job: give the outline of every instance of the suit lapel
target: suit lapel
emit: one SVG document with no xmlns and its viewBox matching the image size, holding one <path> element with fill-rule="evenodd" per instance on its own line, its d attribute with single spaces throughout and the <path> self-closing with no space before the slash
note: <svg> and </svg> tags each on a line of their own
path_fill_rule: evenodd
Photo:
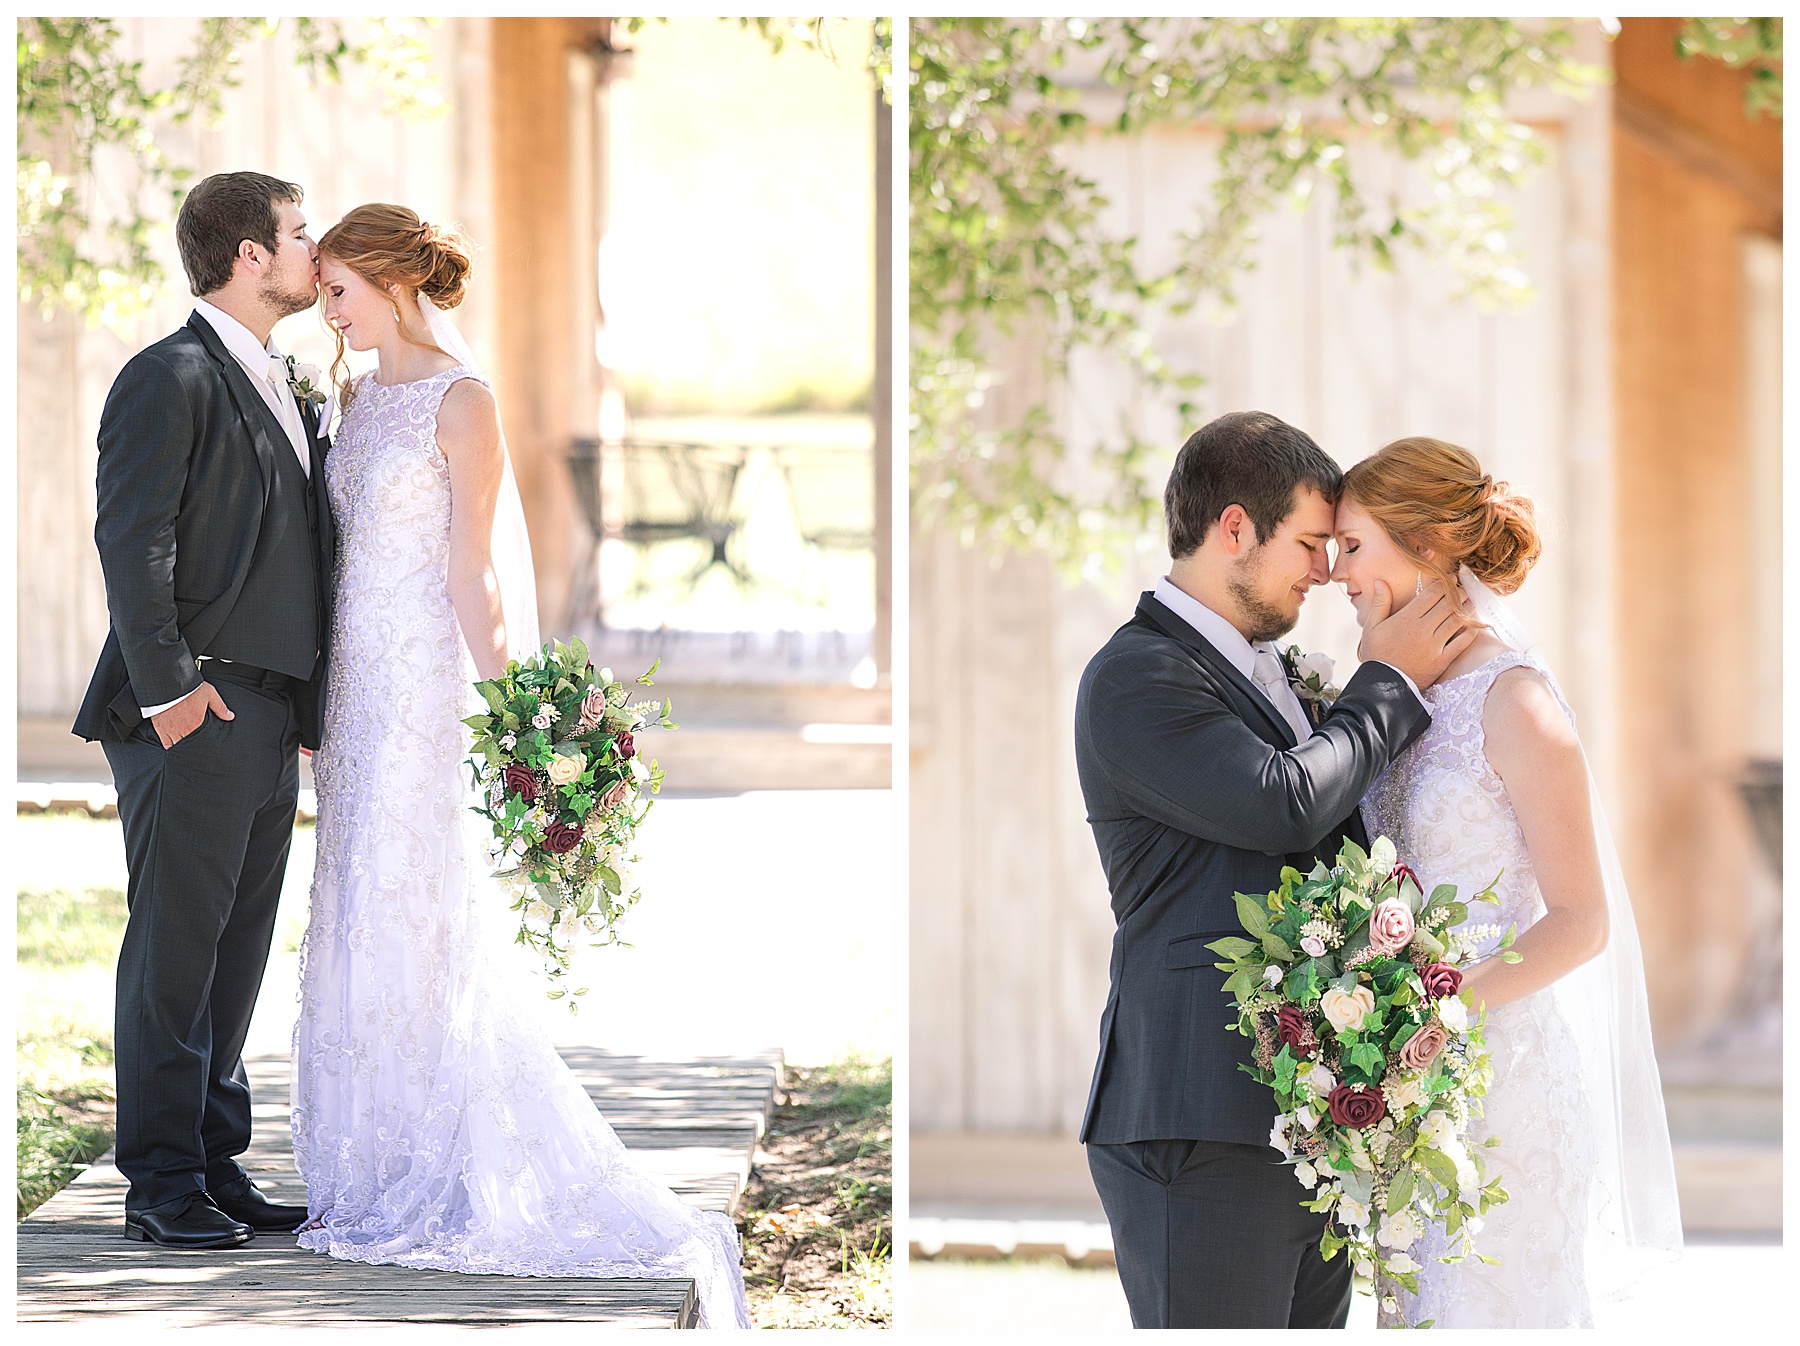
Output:
<svg viewBox="0 0 1800 1346">
<path fill-rule="evenodd" d="M 263 476 L 265 506 L 277 470 L 276 449 L 277 442 L 291 455 L 292 449 L 285 431 L 236 358 L 227 349 L 209 323 L 195 311 L 187 325 L 194 331 L 220 368 L 228 390 L 249 435 Z"/>
<path fill-rule="evenodd" d="M 1262 692 L 1223 654 L 1149 592 L 1144 592 L 1136 614 L 1150 625 L 1196 654 L 1215 674 L 1238 690 L 1241 700 L 1248 703 L 1268 728 L 1273 730 L 1282 748 L 1293 748 L 1297 742 L 1293 729 Z"/>
</svg>

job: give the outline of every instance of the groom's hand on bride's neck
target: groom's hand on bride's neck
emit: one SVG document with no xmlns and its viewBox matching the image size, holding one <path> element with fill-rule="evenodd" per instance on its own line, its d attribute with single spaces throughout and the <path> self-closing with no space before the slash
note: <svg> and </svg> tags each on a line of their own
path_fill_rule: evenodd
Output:
<svg viewBox="0 0 1800 1346">
<path fill-rule="evenodd" d="M 1397 611 L 1393 611 L 1393 595 L 1384 581 L 1377 580 L 1359 652 L 1361 660 L 1383 662 L 1409 676 L 1420 689 L 1434 684 L 1475 640 L 1480 629 L 1467 624 L 1453 606 L 1442 581 L 1435 580 Z"/>
</svg>

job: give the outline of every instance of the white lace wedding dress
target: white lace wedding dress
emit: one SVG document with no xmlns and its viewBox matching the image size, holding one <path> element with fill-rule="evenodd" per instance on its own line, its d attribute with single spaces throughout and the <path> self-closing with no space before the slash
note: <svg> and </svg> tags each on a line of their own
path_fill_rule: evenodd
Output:
<svg viewBox="0 0 1800 1346">
<path fill-rule="evenodd" d="M 299 1235 L 300 1246 L 352 1261 L 507 1275 L 693 1279 L 703 1327 L 748 1326 L 736 1231 L 724 1215 L 696 1211 L 638 1168 L 524 1004 L 542 992 L 517 985 L 506 896 L 489 878 L 485 825 L 472 813 L 464 716 L 476 713 L 475 672 L 446 589 L 450 515 L 449 469 L 436 443 L 436 414 L 451 385 L 473 374 L 461 366 L 430 378 L 386 388 L 365 376 L 324 467 L 338 531 L 335 619 L 324 743 L 313 761 L 319 806 L 311 916 L 302 951 L 301 1008 L 293 1043 L 292 1109 L 295 1158 L 317 1226 Z"/>
<path fill-rule="evenodd" d="M 1582 1092 L 1582 1065 L 1574 1035 L 1552 987 L 1489 1013 L 1485 1032 L 1495 1071 L 1482 1116 L 1470 1126 L 1474 1143 L 1498 1134 L 1500 1145 L 1484 1152 L 1512 1198 L 1489 1213 L 1474 1245 L 1499 1266 L 1470 1259 L 1450 1266 L 1434 1260 L 1446 1250 L 1441 1233 L 1432 1229 L 1412 1255 L 1423 1265 L 1418 1296 L 1398 1295 L 1406 1322 L 1430 1320 L 1438 1327 L 1556 1327 L 1593 1326 L 1584 1250 L 1589 1224 L 1594 1141 Z M 1521 934 L 1546 911 L 1523 836 L 1503 783 L 1485 757 L 1482 716 L 1489 691 L 1500 674 L 1515 667 L 1530 667 L 1548 682 L 1565 714 L 1574 719 L 1550 671 L 1533 655 L 1509 650 L 1481 666 L 1423 691 L 1433 715 L 1429 727 L 1375 784 L 1361 806 L 1370 837 L 1385 833 L 1421 876 L 1426 893 L 1439 883 L 1453 883 L 1464 900 L 1501 872 L 1498 907 L 1471 905 L 1470 924 L 1516 925 Z M 1498 943 L 1497 935 L 1484 943 L 1484 954 Z"/>
</svg>

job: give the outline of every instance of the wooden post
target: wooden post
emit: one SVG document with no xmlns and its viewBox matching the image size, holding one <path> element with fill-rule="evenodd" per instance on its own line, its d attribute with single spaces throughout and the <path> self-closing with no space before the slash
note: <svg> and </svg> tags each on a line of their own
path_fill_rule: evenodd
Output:
<svg viewBox="0 0 1800 1346">
<path fill-rule="evenodd" d="M 572 436 L 596 430 L 599 370 L 592 348 L 598 301 L 593 281 L 594 182 L 601 168 L 593 118 L 592 74 L 572 75 L 573 58 L 606 42 L 611 20 L 600 18 L 518 18 L 492 21 L 494 235 L 486 255 L 495 299 L 496 385 L 532 541 L 544 636 L 566 633 L 577 513 L 564 453 Z"/>
</svg>

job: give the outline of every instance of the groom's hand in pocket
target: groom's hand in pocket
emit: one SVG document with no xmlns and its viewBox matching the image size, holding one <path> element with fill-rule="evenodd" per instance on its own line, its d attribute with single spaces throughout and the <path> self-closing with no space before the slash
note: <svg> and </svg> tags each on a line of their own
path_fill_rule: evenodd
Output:
<svg viewBox="0 0 1800 1346">
<path fill-rule="evenodd" d="M 1392 594 L 1384 582 L 1377 580 L 1359 652 L 1361 659 L 1381 661 L 1409 676 L 1419 689 L 1432 685 L 1475 640 L 1479 629 L 1468 624 L 1454 608 L 1442 581 L 1435 580 L 1397 612 L 1392 611 Z"/>
<path fill-rule="evenodd" d="M 234 716 L 212 684 L 203 681 L 200 686 L 181 701 L 152 717 L 152 722 L 163 748 L 169 749 L 200 727 L 209 709 L 222 720 L 230 721 Z"/>
</svg>

